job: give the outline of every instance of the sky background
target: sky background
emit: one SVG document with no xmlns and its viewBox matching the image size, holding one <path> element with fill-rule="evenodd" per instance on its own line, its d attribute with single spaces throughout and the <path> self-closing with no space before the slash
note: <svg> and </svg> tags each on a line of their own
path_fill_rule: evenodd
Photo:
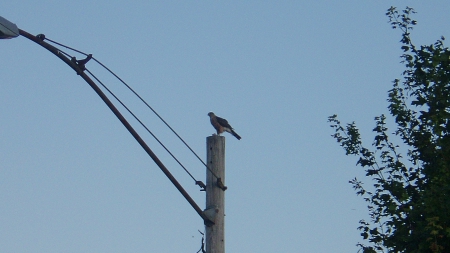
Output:
<svg viewBox="0 0 450 253">
<path fill-rule="evenodd" d="M 356 121 L 368 146 L 372 140 L 373 117 L 387 112 L 387 92 L 403 70 L 400 57 L 400 31 L 391 29 L 384 12 L 393 4 L 401 9 L 408 5 L 418 12 L 413 18 L 419 21 L 411 36 L 417 45 L 434 43 L 441 35 L 450 36 L 450 4 L 446 1 L 165 1 L 25 1 L 0 2 L 1 15 L 32 35 L 42 33 L 51 39 L 93 55 L 134 88 L 185 140 L 203 160 L 206 156 L 206 137 L 214 133 L 207 114 L 210 110 L 227 119 L 242 137 L 240 141 L 226 133 L 226 252 L 356 252 L 359 240 L 358 221 L 367 217 L 366 205 L 355 193 L 348 181 L 356 176 L 368 183 L 353 157 L 348 157 L 331 136 L 333 131 L 327 122 L 328 115 L 337 114 L 343 123 Z M 3 253 L 34 252 L 177 252 L 196 253 L 201 245 L 202 220 L 88 85 L 57 57 L 23 37 L 1 41 L 0 144 L 0 246 Z M 146 107 L 92 60 L 86 66 L 129 106 L 177 157 L 198 180 L 205 181 L 205 168 Z M 144 139 L 199 205 L 204 208 L 205 196 L 192 180 L 142 128 L 126 114 Z M 78 58 L 83 56 L 64 49 Z"/>
</svg>

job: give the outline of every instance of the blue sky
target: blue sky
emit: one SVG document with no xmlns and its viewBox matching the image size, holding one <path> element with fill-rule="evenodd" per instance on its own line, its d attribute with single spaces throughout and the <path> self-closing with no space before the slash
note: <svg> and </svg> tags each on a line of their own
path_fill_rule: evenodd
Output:
<svg viewBox="0 0 450 253">
<path fill-rule="evenodd" d="M 171 125 L 203 159 L 206 155 L 205 139 L 214 132 L 207 115 L 210 110 L 227 119 L 243 139 L 239 141 L 226 134 L 226 252 L 357 252 L 356 242 L 362 241 L 356 228 L 360 219 L 367 218 L 364 203 L 355 194 L 347 180 L 356 176 L 363 179 L 364 172 L 355 166 L 356 159 L 348 158 L 332 138 L 327 117 L 336 113 L 343 122 L 356 121 L 369 145 L 374 117 L 387 112 L 387 93 L 394 79 L 401 77 L 400 51 L 400 31 L 391 29 L 384 12 L 392 5 L 403 8 L 407 5 L 416 9 L 418 24 L 411 36 L 416 44 L 432 44 L 442 35 L 449 36 L 450 5 L 445 1 L 290 1 L 33 1 L 0 2 L 1 15 L 31 34 L 43 33 L 49 38 L 93 55 L 128 83 Z M 204 223 L 131 136 L 86 83 L 59 59 L 29 40 L 20 37 L 1 41 L 0 139 L 0 243 L 4 252 L 198 252 Z M 197 179 L 205 180 L 205 169 L 157 118 L 107 73 L 92 61 L 86 66 L 127 103 L 130 107 L 182 162 Z M 191 179 L 142 128 L 130 119 L 150 146 L 203 209 L 205 197 Z"/>
</svg>

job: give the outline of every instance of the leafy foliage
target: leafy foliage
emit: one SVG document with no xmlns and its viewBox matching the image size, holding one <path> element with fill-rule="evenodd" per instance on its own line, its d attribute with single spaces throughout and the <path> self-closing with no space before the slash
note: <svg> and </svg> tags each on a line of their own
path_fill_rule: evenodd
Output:
<svg viewBox="0 0 450 253">
<path fill-rule="evenodd" d="M 386 14 L 393 29 L 400 29 L 402 33 L 401 42 L 403 51 L 402 62 L 406 67 L 402 80 L 394 80 L 392 89 L 388 93 L 389 110 L 396 123 L 396 129 L 392 134 L 400 138 L 407 153 L 405 158 L 400 152 L 400 147 L 390 141 L 385 115 L 375 117 L 376 127 L 372 130 L 375 134 L 372 150 L 363 146 L 359 131 L 354 122 L 343 126 L 335 114 L 328 119 L 335 132 L 333 136 L 344 149 L 347 155 L 354 155 L 359 157 L 357 164 L 365 169 L 367 177 L 373 179 L 373 186 L 370 191 L 356 178 L 349 181 L 357 192 L 368 204 L 370 221 L 361 220 L 358 229 L 367 244 L 357 243 L 363 253 L 384 252 L 434 252 L 450 252 L 450 50 L 444 46 L 444 36 L 434 44 L 417 47 L 412 43 L 410 32 L 417 23 L 410 16 L 416 12 L 408 7 L 400 12 L 394 7 L 390 7 Z"/>
</svg>

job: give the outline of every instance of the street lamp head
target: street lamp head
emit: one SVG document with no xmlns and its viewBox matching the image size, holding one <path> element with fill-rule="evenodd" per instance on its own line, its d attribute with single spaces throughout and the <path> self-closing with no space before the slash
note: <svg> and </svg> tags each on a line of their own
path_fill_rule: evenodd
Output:
<svg viewBox="0 0 450 253">
<path fill-rule="evenodd" d="M 0 39 L 8 39 L 13 38 L 19 36 L 19 30 L 17 26 L 15 24 L 0 16 Z"/>
</svg>

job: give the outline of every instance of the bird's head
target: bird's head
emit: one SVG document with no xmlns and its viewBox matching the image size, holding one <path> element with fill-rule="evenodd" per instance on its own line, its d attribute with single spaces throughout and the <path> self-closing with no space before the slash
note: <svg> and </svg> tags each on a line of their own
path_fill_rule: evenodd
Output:
<svg viewBox="0 0 450 253">
<path fill-rule="evenodd" d="M 208 115 L 208 116 L 212 117 L 210 116 L 214 116 L 214 113 L 213 112 L 209 112 Z"/>
</svg>

